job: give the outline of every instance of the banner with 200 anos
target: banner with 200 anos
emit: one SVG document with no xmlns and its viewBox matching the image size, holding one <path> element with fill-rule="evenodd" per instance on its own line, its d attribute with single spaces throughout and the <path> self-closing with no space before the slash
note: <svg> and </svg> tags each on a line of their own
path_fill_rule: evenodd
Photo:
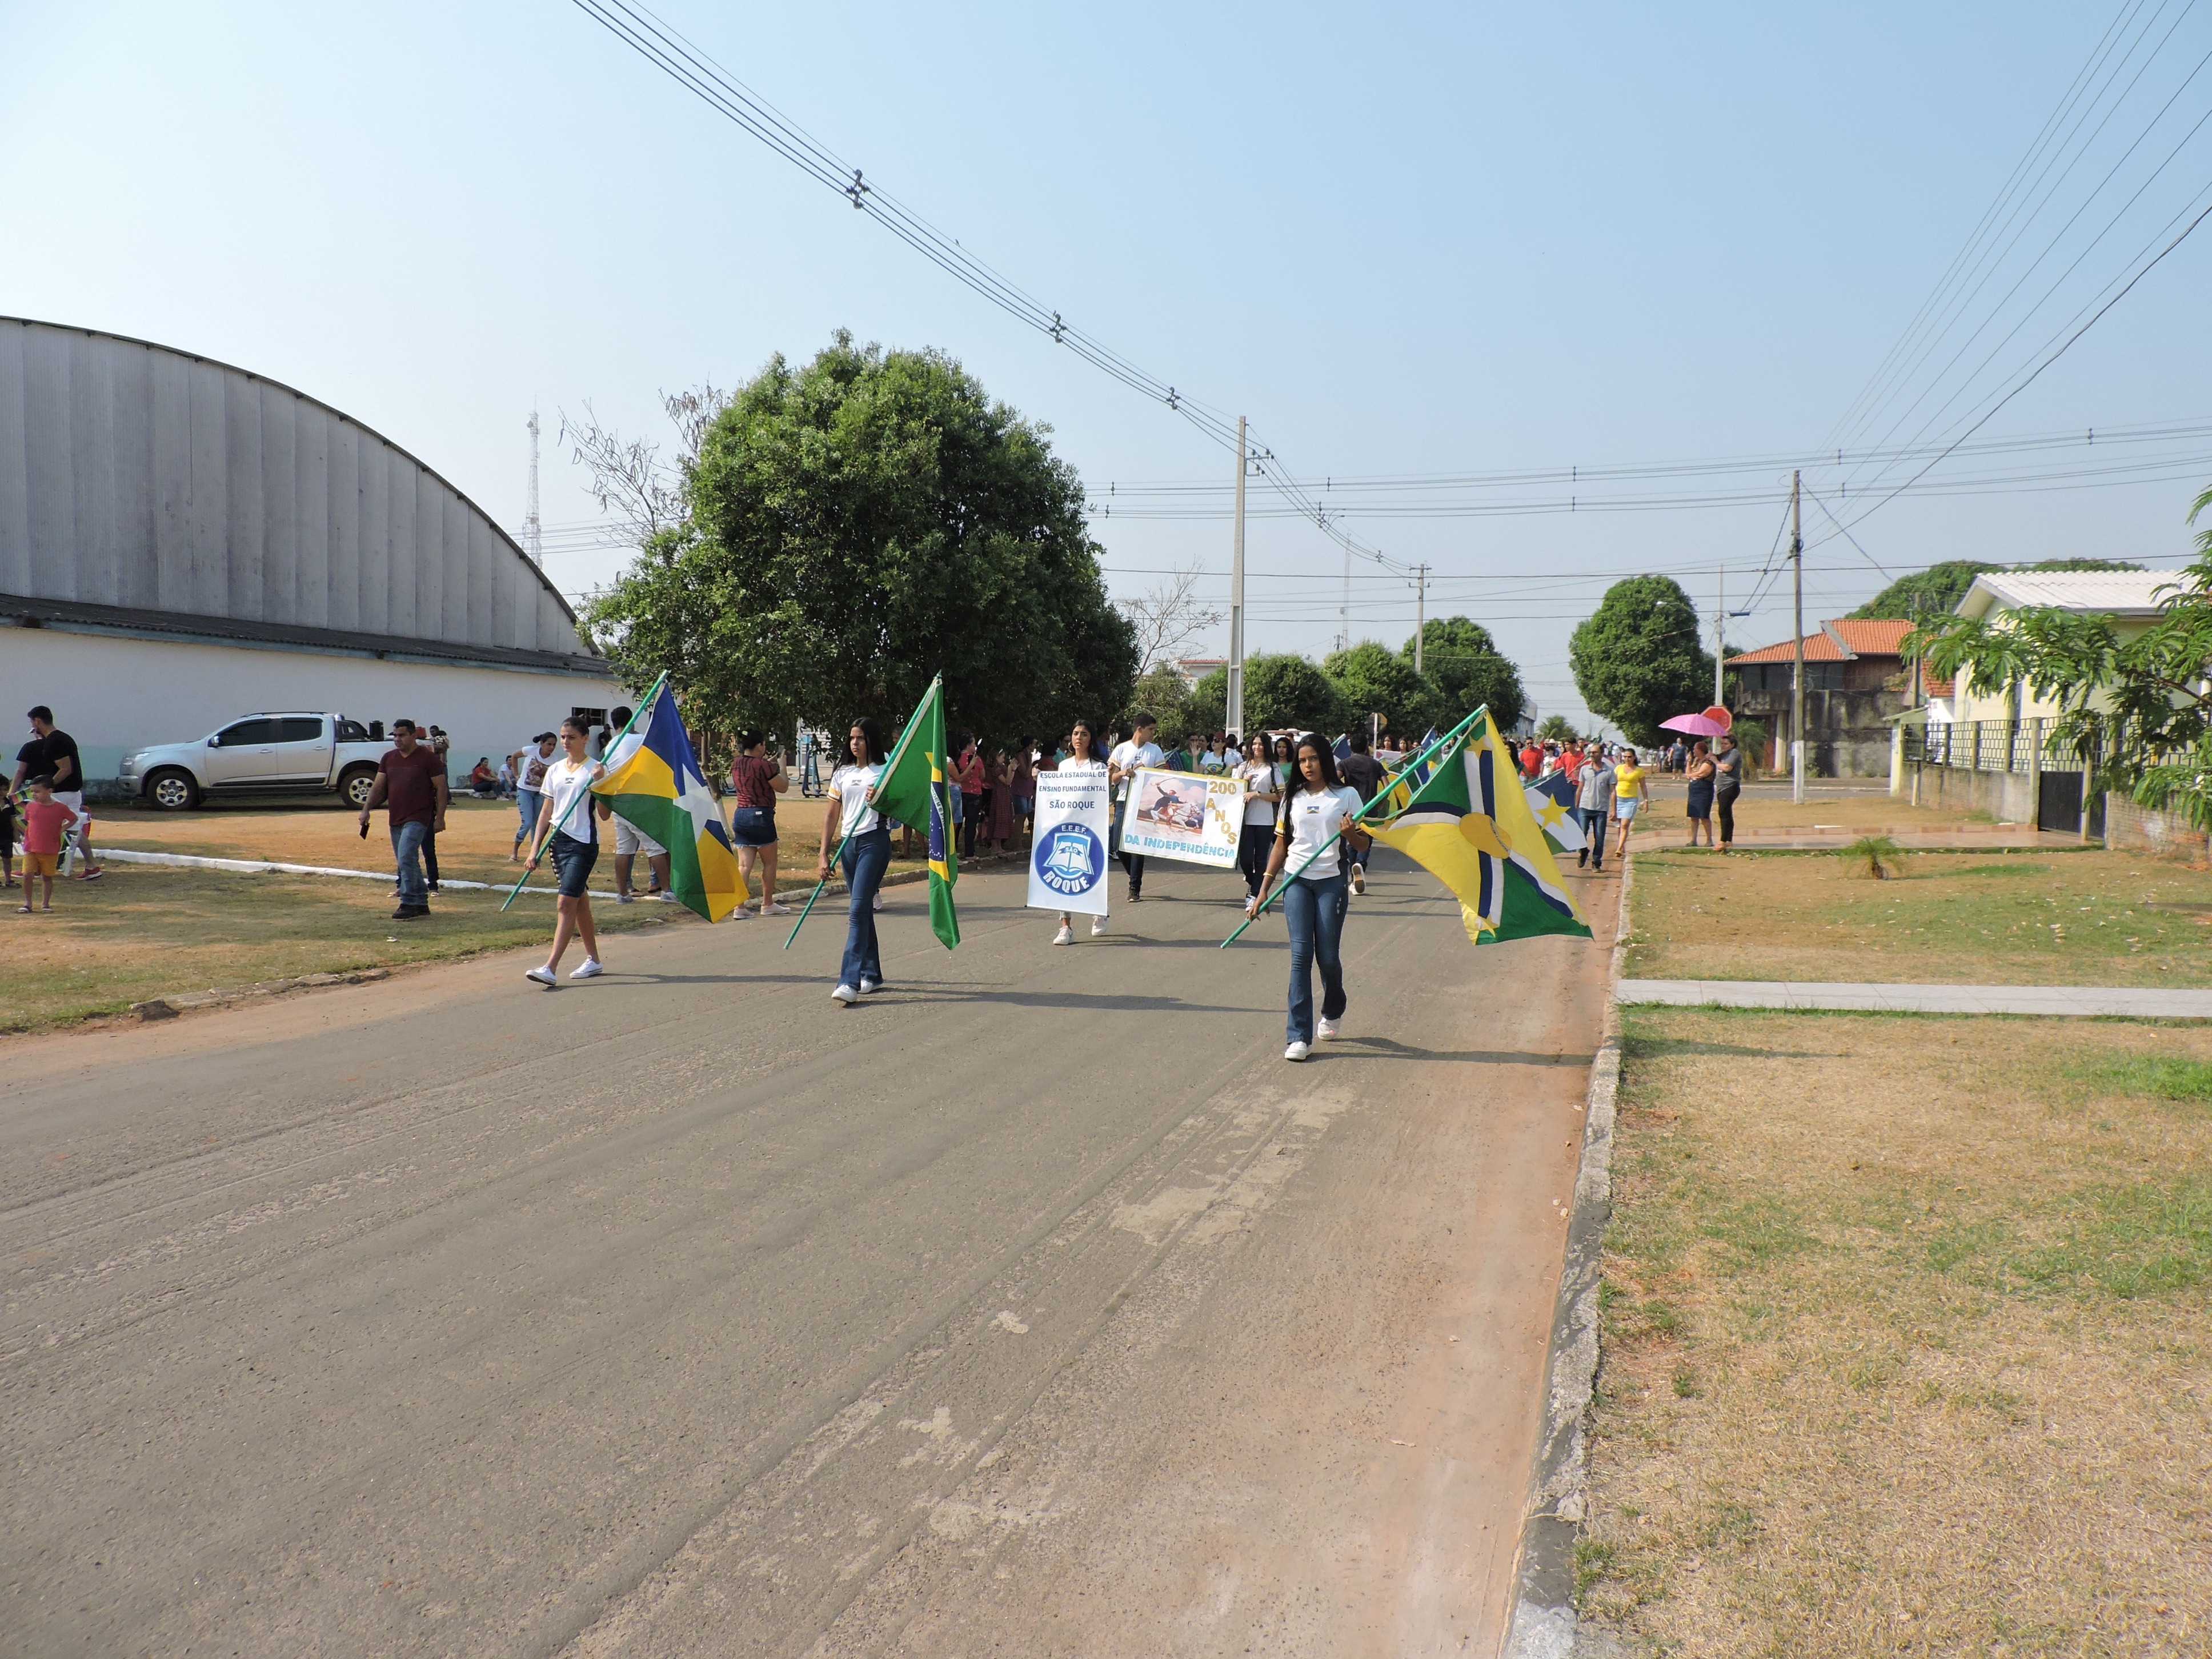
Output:
<svg viewBox="0 0 2212 1659">
<path fill-rule="evenodd" d="M 1219 868 L 1235 868 L 1243 817 L 1245 783 L 1239 778 L 1141 769 L 1135 773 L 1122 812 L 1121 847 L 1130 854 L 1185 860 Z"/>
<path fill-rule="evenodd" d="M 1040 772 L 1036 778 L 1033 849 L 1029 871 L 1027 906 L 1065 913 L 1103 915 L 1108 913 L 1107 867 L 1110 806 L 1106 769 L 1101 764 L 1094 770 Z"/>
</svg>

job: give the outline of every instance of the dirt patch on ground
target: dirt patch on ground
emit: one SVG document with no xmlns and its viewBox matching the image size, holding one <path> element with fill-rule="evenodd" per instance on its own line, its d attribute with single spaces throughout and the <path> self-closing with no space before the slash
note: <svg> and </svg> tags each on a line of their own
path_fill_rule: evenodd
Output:
<svg viewBox="0 0 2212 1659">
<path fill-rule="evenodd" d="M 2212 984 L 2212 875 L 2139 854 L 2092 851 L 2064 854 L 1912 854 L 1898 878 L 1877 881 L 1836 854 L 1636 854 L 1636 921 L 1626 970 L 1632 977 L 2174 987 Z"/>
<path fill-rule="evenodd" d="M 1604 1296 L 1604 1352 L 1592 1462 L 1594 1510 L 1577 1575 L 1584 1612 L 1655 1651 L 1718 1655 L 2197 1655 L 2212 1649 L 2212 1030 L 2130 1024 L 1671 1011 L 1628 1018 Z"/>
</svg>

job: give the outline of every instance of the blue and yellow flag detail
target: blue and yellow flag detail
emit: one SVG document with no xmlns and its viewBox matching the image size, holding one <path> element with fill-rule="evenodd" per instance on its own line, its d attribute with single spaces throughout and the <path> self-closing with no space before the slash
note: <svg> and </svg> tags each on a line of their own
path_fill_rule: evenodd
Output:
<svg viewBox="0 0 2212 1659">
<path fill-rule="evenodd" d="M 941 677 L 933 682 L 902 732 L 877 786 L 876 809 L 882 816 L 926 833 L 927 837 L 929 905 L 933 931 L 948 950 L 958 945 L 960 936 L 953 890 L 958 875 L 951 834 L 945 715 Z"/>
<path fill-rule="evenodd" d="M 605 759 L 605 774 L 592 792 L 608 800 L 614 812 L 667 850 L 670 860 L 669 889 L 679 901 L 711 922 L 723 920 L 749 896 L 721 812 L 698 767 L 672 694 L 664 683 L 648 708 Z"/>
<path fill-rule="evenodd" d="M 1405 781 L 1367 818 L 1375 837 L 1404 852 L 1440 878 L 1459 900 L 1468 937 L 1478 945 L 1552 933 L 1590 937 L 1590 928 L 1564 886 L 1544 832 L 1523 791 L 1517 765 L 1485 711 L 1478 713 L 1463 733 L 1434 757 L 1425 781 Z"/>
</svg>

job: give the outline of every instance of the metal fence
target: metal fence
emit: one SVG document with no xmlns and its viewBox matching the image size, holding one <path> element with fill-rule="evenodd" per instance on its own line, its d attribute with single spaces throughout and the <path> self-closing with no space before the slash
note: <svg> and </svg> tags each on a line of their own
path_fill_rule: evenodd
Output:
<svg viewBox="0 0 2212 1659">
<path fill-rule="evenodd" d="M 1937 723 L 1905 728 L 1905 758 L 1907 763 L 1950 767 L 1965 770 L 2027 775 L 2044 769 L 2080 769 L 2080 759 L 2051 746 L 2051 719 L 2037 717 L 2017 720 L 1991 720 Z"/>
</svg>

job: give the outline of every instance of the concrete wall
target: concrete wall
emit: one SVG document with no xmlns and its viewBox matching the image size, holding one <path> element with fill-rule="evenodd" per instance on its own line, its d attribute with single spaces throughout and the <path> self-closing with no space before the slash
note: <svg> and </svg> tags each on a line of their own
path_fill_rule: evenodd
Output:
<svg viewBox="0 0 2212 1659">
<path fill-rule="evenodd" d="M 2033 826 L 2037 815 L 2035 779 L 2025 774 L 1974 771 L 1949 767 L 1925 766 L 1917 769 L 1918 787 L 1917 805 L 1987 812 L 1998 822 Z M 1899 793 L 1910 799 L 1916 769 L 1906 765 L 1902 770 Z"/>
<path fill-rule="evenodd" d="M 2171 814 L 2142 808 L 2124 794 L 2108 791 L 2106 795 L 2106 844 L 2112 848 L 2145 853 L 2196 863 L 2212 857 L 2212 838 Z"/>
<path fill-rule="evenodd" d="M 0 626 L 0 731 L 21 734 L 0 743 L 0 757 L 12 776 L 15 751 L 30 735 L 21 712 L 40 702 L 53 708 L 58 726 L 77 738 L 88 780 L 112 779 L 123 753 L 148 744 L 200 739 L 240 715 L 258 711 L 295 710 L 343 714 L 366 722 L 405 716 L 443 726 L 450 734 L 456 784 L 481 754 L 494 763 L 532 733 L 553 727 L 575 707 L 611 708 L 633 700 L 611 680 L 577 674 L 379 659 L 370 656 L 141 639 L 84 632 Z"/>
<path fill-rule="evenodd" d="M 0 318 L 0 593 L 470 645 L 579 653 L 574 617 L 556 590 L 510 538 L 441 477 L 383 438 L 323 404 L 249 373 L 162 347 L 52 325 Z"/>
</svg>

